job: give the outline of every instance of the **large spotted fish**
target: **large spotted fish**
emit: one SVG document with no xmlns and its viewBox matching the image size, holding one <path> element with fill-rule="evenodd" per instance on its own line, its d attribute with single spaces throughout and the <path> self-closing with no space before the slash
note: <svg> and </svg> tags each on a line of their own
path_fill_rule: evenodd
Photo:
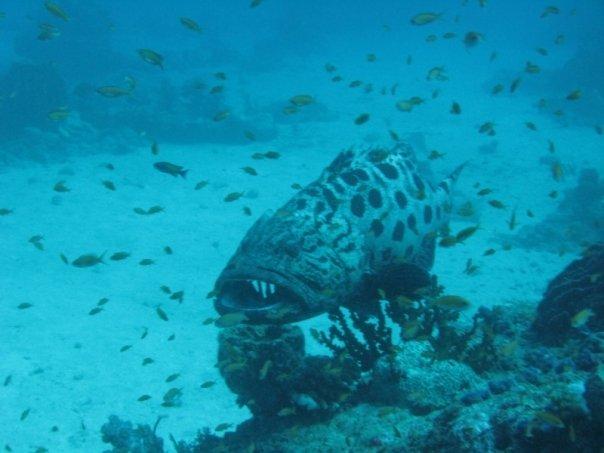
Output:
<svg viewBox="0 0 604 453">
<path fill-rule="evenodd" d="M 416 289 L 428 283 L 428 272 L 433 263 L 435 238 L 438 230 L 446 224 L 451 210 L 451 189 L 462 167 L 436 186 L 420 176 L 411 148 L 404 144 L 391 149 L 373 149 L 356 153 L 351 150 L 341 152 L 316 180 L 296 194 L 280 209 L 273 214 L 267 213 L 252 226 L 216 282 L 215 288 L 217 312 L 224 314 L 242 312 L 249 322 L 289 322 L 308 318 L 339 306 L 354 307 L 375 299 L 378 287 L 390 295 L 404 294 L 410 288 Z"/>
</svg>

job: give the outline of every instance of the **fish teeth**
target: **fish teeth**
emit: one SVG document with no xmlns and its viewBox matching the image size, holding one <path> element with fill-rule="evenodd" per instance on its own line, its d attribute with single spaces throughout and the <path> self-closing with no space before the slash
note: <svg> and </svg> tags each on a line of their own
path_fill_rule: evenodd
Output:
<svg viewBox="0 0 604 453">
<path fill-rule="evenodd" d="M 260 293 L 260 282 L 258 280 L 254 280 L 253 279 L 252 284 L 254 288 L 257 293 Z"/>
<path fill-rule="evenodd" d="M 275 285 L 271 283 L 269 283 L 268 286 L 269 290 L 269 294 L 272 295 L 275 293 L 276 289 Z"/>
<path fill-rule="evenodd" d="M 267 296 L 268 287 L 268 283 L 264 282 L 265 281 L 260 281 L 261 294 L 263 298 L 266 298 Z"/>
</svg>

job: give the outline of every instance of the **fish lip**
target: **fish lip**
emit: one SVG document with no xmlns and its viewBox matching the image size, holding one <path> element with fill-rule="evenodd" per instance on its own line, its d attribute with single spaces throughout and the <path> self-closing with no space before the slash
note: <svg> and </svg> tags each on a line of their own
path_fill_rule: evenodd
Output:
<svg viewBox="0 0 604 453">
<path fill-rule="evenodd" d="M 264 321 L 281 308 L 292 307 L 292 312 L 281 319 L 276 319 L 277 322 L 288 322 L 295 312 L 295 318 L 306 319 L 305 298 L 298 292 L 292 288 L 292 284 L 279 273 L 268 272 L 264 269 L 260 274 L 230 275 L 222 275 L 216 283 L 217 296 L 214 302 L 215 309 L 222 315 L 235 312 L 245 313 L 248 318 L 253 321 Z M 265 286 L 261 290 L 268 291 L 267 284 L 274 285 L 274 293 L 263 298 L 254 285 L 254 282 L 261 282 Z"/>
</svg>

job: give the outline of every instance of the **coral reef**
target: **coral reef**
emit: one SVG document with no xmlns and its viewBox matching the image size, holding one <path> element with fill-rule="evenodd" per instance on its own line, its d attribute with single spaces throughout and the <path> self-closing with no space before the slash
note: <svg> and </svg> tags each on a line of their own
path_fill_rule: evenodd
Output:
<svg viewBox="0 0 604 453">
<path fill-rule="evenodd" d="M 160 420 L 157 421 L 153 429 L 146 425 L 138 425 L 135 429 L 131 422 L 121 421 L 117 416 L 113 415 L 109 417 L 109 421 L 102 426 L 101 431 L 103 441 L 112 445 L 113 449 L 106 452 L 119 453 L 161 453 L 164 451 L 163 446 L 163 440 L 155 435 L 155 431 Z"/>
<path fill-rule="evenodd" d="M 597 244 L 587 249 L 583 257 L 573 262 L 549 283 L 543 298 L 538 307 L 537 316 L 532 326 L 532 330 L 540 341 L 549 344 L 562 344 L 570 337 L 585 337 L 585 331 L 595 332 L 604 330 L 604 244 Z M 572 318 L 581 315 L 582 310 L 590 310 L 583 312 L 584 320 Z"/>
<path fill-rule="evenodd" d="M 229 388 L 238 396 L 237 400 L 240 405 L 246 405 L 256 417 L 281 417 L 304 414 L 310 417 L 335 410 L 349 397 L 354 390 L 360 377 L 359 371 L 351 359 L 341 356 L 334 359 L 323 356 L 305 356 L 304 337 L 300 328 L 289 325 L 275 326 L 241 326 L 225 329 L 219 335 L 218 367 Z"/>
</svg>

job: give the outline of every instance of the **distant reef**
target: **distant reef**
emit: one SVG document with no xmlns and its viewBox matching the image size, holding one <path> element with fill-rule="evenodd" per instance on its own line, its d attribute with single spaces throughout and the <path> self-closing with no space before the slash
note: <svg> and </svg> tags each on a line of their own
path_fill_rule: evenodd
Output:
<svg viewBox="0 0 604 453">
<path fill-rule="evenodd" d="M 247 406 L 254 416 L 224 435 L 231 425 L 223 423 L 201 429 L 195 441 L 179 441 L 168 433 L 166 440 L 159 437 L 157 426 L 137 426 L 113 416 L 102 428 L 103 440 L 114 447 L 107 452 L 162 452 L 168 449 L 183 453 L 220 452 L 307 452 L 340 451 L 413 452 L 599 452 L 604 442 L 604 351 L 603 246 L 596 244 L 552 281 L 537 308 L 522 303 L 479 309 L 468 324 L 460 319 L 460 305 L 442 295 L 443 289 L 434 282 L 433 288 L 412 300 L 383 301 L 374 315 L 335 312 L 330 315 L 333 324 L 327 332 L 311 331 L 313 337 L 332 351 L 332 355 L 316 356 L 306 354 L 302 330 L 295 325 L 265 326 L 239 325 L 223 329 L 219 336 L 218 368 L 230 389 L 238 396 L 238 404 Z M 552 323 L 552 312 L 566 312 L 565 316 Z"/>
</svg>

